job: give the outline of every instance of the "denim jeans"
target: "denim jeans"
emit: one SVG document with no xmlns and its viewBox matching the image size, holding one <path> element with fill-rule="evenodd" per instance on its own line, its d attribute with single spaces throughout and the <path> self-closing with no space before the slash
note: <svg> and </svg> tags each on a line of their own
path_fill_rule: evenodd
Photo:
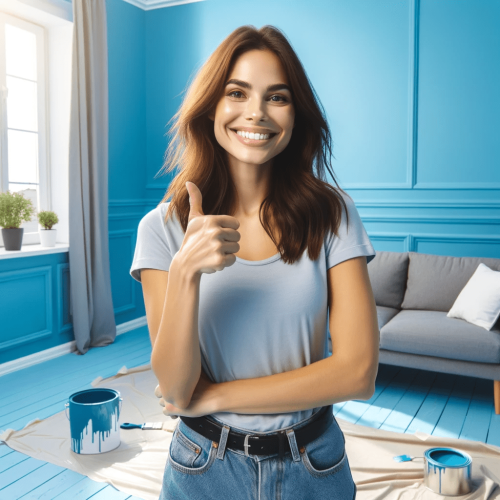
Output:
<svg viewBox="0 0 500 500">
<path fill-rule="evenodd" d="M 266 455 L 254 455 L 250 453 L 246 456 L 244 451 L 227 448 L 228 433 L 231 429 L 244 433 L 248 431 L 225 425 L 215 417 L 207 417 L 224 426 L 219 442 L 212 441 L 193 430 L 180 420 L 173 434 L 163 478 L 162 488 L 159 500 L 334 500 L 350 500 L 356 498 L 356 490 L 345 449 L 345 438 L 333 414 L 333 405 L 327 408 L 328 426 L 322 435 L 307 444 L 299 451 L 294 431 L 317 419 L 319 412 L 304 420 L 281 430 L 286 431 L 291 451 L 286 452 L 281 459 L 278 453 Z M 267 436 L 277 434 L 276 430 L 267 432 L 252 432 L 251 436 Z"/>
</svg>

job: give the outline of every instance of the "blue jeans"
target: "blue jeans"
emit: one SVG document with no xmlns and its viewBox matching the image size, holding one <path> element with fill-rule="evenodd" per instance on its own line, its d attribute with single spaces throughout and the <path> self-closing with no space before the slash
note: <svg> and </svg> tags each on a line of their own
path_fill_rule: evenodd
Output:
<svg viewBox="0 0 500 500">
<path fill-rule="evenodd" d="M 345 438 L 333 414 L 333 405 L 328 408 L 328 427 L 321 436 L 308 443 L 299 451 L 294 431 L 315 420 L 319 412 L 296 424 L 282 429 L 286 431 L 291 451 L 286 452 L 281 459 L 278 453 L 267 455 L 245 455 L 244 451 L 230 449 L 226 447 L 230 427 L 213 417 L 207 417 L 223 426 L 219 442 L 212 441 L 193 430 L 180 419 L 172 437 L 159 500 L 331 500 L 350 500 L 356 498 L 356 490 L 345 449 Z M 266 432 L 252 432 L 251 436 L 267 436 L 277 434 L 277 430 Z M 246 433 L 247 431 L 234 427 L 235 431 Z"/>
</svg>

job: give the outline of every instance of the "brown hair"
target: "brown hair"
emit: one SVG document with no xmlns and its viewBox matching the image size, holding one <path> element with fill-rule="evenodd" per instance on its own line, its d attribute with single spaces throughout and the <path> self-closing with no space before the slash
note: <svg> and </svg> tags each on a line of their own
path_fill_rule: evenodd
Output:
<svg viewBox="0 0 500 500">
<path fill-rule="evenodd" d="M 324 180 L 326 167 L 340 191 L 346 194 L 338 185 L 324 150 L 326 147 L 332 156 L 331 137 L 323 109 L 297 55 L 283 33 L 276 27 L 267 25 L 258 30 L 251 24 L 236 29 L 223 41 L 200 69 L 189 88 L 181 106 L 171 120 L 175 120 L 168 134 L 176 133 L 168 146 L 164 166 L 168 174 L 177 165 L 179 169 L 160 204 L 172 197 L 165 218 L 165 223 L 175 210 L 182 227 L 186 232 L 190 208 L 189 195 L 185 186 L 186 180 L 195 183 L 201 191 L 203 214 L 232 215 L 236 209 L 235 187 L 226 160 L 226 152 L 215 138 L 213 122 L 207 117 L 215 109 L 234 64 L 240 55 L 251 50 L 269 50 L 278 56 L 289 80 L 295 112 L 294 128 L 290 141 L 286 148 L 272 159 L 272 169 L 268 193 L 260 207 L 259 216 L 261 223 L 280 253 L 284 263 L 292 264 L 300 258 L 307 246 L 309 258 L 314 261 L 319 257 L 325 233 L 329 229 L 337 235 L 343 204 L 348 218 L 346 205 L 337 189 Z M 270 221 L 275 224 L 279 237 L 275 237 Z"/>
</svg>

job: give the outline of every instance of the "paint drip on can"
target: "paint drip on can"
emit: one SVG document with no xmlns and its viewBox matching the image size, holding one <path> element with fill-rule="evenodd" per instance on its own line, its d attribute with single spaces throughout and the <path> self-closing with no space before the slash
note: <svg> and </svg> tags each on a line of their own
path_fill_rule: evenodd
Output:
<svg viewBox="0 0 500 500">
<path fill-rule="evenodd" d="M 71 395 L 66 406 L 66 415 L 70 422 L 71 436 L 71 448 L 73 452 L 80 454 L 93 454 L 104 453 L 117 448 L 120 444 L 120 435 L 119 418 L 121 410 L 122 399 L 117 391 L 104 388 L 97 388 L 77 392 Z"/>
</svg>

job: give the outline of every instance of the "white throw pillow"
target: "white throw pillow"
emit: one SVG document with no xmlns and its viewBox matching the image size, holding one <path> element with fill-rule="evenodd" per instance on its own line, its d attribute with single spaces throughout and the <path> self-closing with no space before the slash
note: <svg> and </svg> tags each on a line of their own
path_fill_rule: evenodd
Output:
<svg viewBox="0 0 500 500">
<path fill-rule="evenodd" d="M 460 293 L 452 307 L 448 313 L 447 317 L 462 319 L 472 324 L 491 330 L 500 314 L 500 271 L 494 271 L 481 262 L 475 272 Z"/>
</svg>

